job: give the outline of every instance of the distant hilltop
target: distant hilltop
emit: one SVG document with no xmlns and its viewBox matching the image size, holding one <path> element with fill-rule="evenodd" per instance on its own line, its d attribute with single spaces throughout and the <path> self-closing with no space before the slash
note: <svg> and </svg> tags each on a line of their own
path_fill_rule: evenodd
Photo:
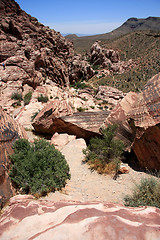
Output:
<svg viewBox="0 0 160 240">
<path fill-rule="evenodd" d="M 160 31 L 160 17 L 155 17 L 141 18 L 137 18 L 131 17 L 133 18 L 130 18 L 119 27 L 111 32 L 103 34 L 89 36 L 81 37 L 80 38 L 86 39 L 85 38 L 96 40 L 97 39 L 110 39 L 135 31 L 141 31 L 145 30 L 154 31 Z M 72 40 L 79 37 L 78 36 L 75 34 L 70 34 L 66 36 L 65 37 Z"/>
</svg>

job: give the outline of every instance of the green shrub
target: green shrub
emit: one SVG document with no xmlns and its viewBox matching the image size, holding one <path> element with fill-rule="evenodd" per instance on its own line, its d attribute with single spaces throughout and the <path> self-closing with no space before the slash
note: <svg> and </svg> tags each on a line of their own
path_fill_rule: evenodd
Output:
<svg viewBox="0 0 160 240">
<path fill-rule="evenodd" d="M 152 178 L 147 178 L 149 179 L 141 179 L 141 180 L 140 184 L 135 185 L 135 189 L 134 187 L 133 192 L 131 195 L 126 195 L 124 199 L 126 207 L 127 206 L 137 207 L 140 206 L 154 206 L 160 208 L 160 182 Z"/>
<path fill-rule="evenodd" d="M 19 100 L 13 103 L 12 104 L 13 107 L 15 108 L 19 106 L 21 106 L 21 101 Z"/>
<path fill-rule="evenodd" d="M 80 107 L 79 108 L 78 106 L 77 111 L 82 112 L 86 111 L 85 110 L 84 108 Z"/>
<path fill-rule="evenodd" d="M 13 100 L 20 100 L 21 102 L 22 98 L 22 94 L 17 92 L 13 92 L 15 93 L 12 93 L 11 98 Z"/>
<path fill-rule="evenodd" d="M 91 139 L 87 148 L 84 152 L 86 158 L 85 159 L 89 164 L 92 169 L 96 169 L 99 173 L 105 173 L 118 172 L 119 167 L 122 154 L 123 153 L 124 145 L 121 140 L 116 139 L 114 138 L 116 134 L 117 126 L 116 124 L 112 125 L 111 125 L 107 128 L 102 130 L 103 137 L 101 138 L 96 137 Z"/>
<path fill-rule="evenodd" d="M 17 188 L 22 190 L 22 192 L 43 195 L 49 192 L 49 191 L 53 191 L 58 190 L 65 186 L 66 180 L 70 178 L 69 167 L 63 155 L 45 140 L 35 140 L 32 144 L 28 142 L 29 141 L 25 139 L 21 139 L 16 141 L 13 147 L 14 153 L 10 156 L 11 160 L 12 166 L 10 170 L 9 175 L 11 179 L 15 184 Z"/>
<path fill-rule="evenodd" d="M 47 96 L 44 96 L 41 94 L 42 95 L 38 96 L 37 100 L 38 98 L 38 102 L 40 102 L 45 103 L 49 100 Z"/>
<path fill-rule="evenodd" d="M 79 82 L 74 83 L 76 84 L 71 85 L 71 87 L 74 87 L 76 89 L 84 89 L 89 87 L 91 87 L 83 82 L 79 81 Z"/>
<path fill-rule="evenodd" d="M 38 111 L 37 111 L 34 113 L 33 114 L 31 117 L 32 122 L 33 121 L 40 111 L 39 109 Z"/>
<path fill-rule="evenodd" d="M 24 99 L 23 102 L 24 100 L 24 105 L 28 105 L 30 101 L 32 96 L 32 92 L 31 91 L 29 92 L 26 94 L 25 94 Z"/>
</svg>

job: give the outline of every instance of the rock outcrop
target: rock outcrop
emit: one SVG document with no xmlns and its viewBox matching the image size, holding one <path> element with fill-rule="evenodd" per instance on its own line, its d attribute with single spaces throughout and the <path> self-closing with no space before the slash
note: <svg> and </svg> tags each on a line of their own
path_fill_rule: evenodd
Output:
<svg viewBox="0 0 160 240">
<path fill-rule="evenodd" d="M 6 69 L 3 71 L 1 68 L 1 80 L 4 82 L 9 81 L 16 81 L 20 80 L 23 84 L 28 83 L 34 88 L 38 85 L 42 84 L 48 78 L 57 83 L 61 85 L 69 85 L 68 71 L 68 67 L 66 65 L 66 60 L 73 55 L 73 46 L 71 42 L 67 41 L 57 32 L 49 28 L 38 22 L 36 18 L 32 17 L 20 9 L 19 5 L 13 0 L 6 1 L 2 0 L 1 3 L 1 13 L 0 26 L 1 24 L 0 33 L 1 39 L 0 58 L 0 62 L 6 64 Z"/>
<path fill-rule="evenodd" d="M 98 91 L 97 89 L 97 93 L 95 97 L 95 98 L 99 98 L 105 101 L 114 106 L 124 98 L 125 94 L 121 91 L 120 91 L 117 89 L 112 87 L 106 86 L 99 86 Z"/>
<path fill-rule="evenodd" d="M 117 135 L 124 143 L 126 147 L 127 148 L 125 149 L 130 151 L 131 147 L 132 144 L 134 140 L 135 134 L 131 128 L 127 120 L 127 115 L 129 112 L 133 104 L 137 101 L 138 97 L 138 94 L 134 92 L 129 92 L 113 109 L 108 116 L 105 121 L 102 127 L 106 127 L 111 124 L 118 124 L 118 131 Z"/>
<path fill-rule="evenodd" d="M 133 239 L 137 240 L 142 239 L 146 240 L 150 239 L 155 240 L 159 239 L 160 235 L 160 210 L 153 207 L 128 208 L 121 205 L 109 203 L 95 203 L 90 202 L 86 203 L 74 202 L 61 202 L 41 201 L 37 201 L 31 196 L 23 196 L 20 195 L 10 199 L 10 204 L 4 211 L 1 217 L 0 224 L 0 239 L 15 239 L 19 240 L 28 239 L 72 239 L 76 240 L 80 239 L 89 240 L 98 238 L 99 240 L 106 239 L 117 239 L 122 240 Z"/>
<path fill-rule="evenodd" d="M 77 55 L 73 57 L 70 63 L 69 68 L 69 79 L 71 83 L 74 83 L 82 79 L 88 80 L 89 79 L 94 75 L 94 71 L 91 67 L 90 65 L 86 60 L 82 59 L 81 55 Z"/>
<path fill-rule="evenodd" d="M 128 150 L 133 149 L 141 166 L 145 168 L 155 170 L 155 169 L 160 170 L 160 72 L 148 81 L 141 93 L 130 92 L 123 98 L 121 102 L 116 105 L 109 115 L 105 121 L 104 125 L 107 126 L 110 124 L 116 123 L 119 124 L 118 137 L 125 143 Z"/>
<path fill-rule="evenodd" d="M 135 139 L 133 143 L 132 147 L 141 165 L 142 166 L 149 169 L 155 169 L 160 170 L 160 72 L 158 74 L 151 78 L 144 87 L 141 93 L 139 94 L 138 99 L 133 105 L 127 116 L 128 119 L 131 119 L 131 124 L 132 128 L 136 135 Z"/>
<path fill-rule="evenodd" d="M 131 59 L 130 60 L 126 62 L 122 61 L 120 61 L 120 57 L 119 52 L 112 49 L 105 49 L 100 46 L 100 41 L 96 41 L 92 46 L 90 50 L 90 54 L 89 55 L 90 61 L 94 66 L 99 65 L 103 68 L 108 69 L 108 72 L 109 74 L 113 72 L 123 73 L 133 65 L 133 63 Z"/>
<path fill-rule="evenodd" d="M 20 138 L 27 138 L 25 131 L 22 126 L 8 115 L 0 106 L 0 206 L 13 195 L 13 191 L 10 180 L 8 176 L 8 170 L 10 161 L 9 159 L 9 155 L 13 153 L 13 151 L 12 146 L 15 141 Z"/>
<path fill-rule="evenodd" d="M 72 107 L 70 103 L 65 100 L 59 101 L 61 100 L 57 99 L 48 104 L 39 112 L 34 121 L 33 124 L 32 124 L 36 132 L 53 135 L 53 134 L 57 132 L 60 133 L 65 133 L 69 134 L 74 135 L 79 138 L 89 139 L 92 137 L 100 134 L 99 129 L 102 124 L 109 113 L 106 111 L 102 111 L 94 112 L 96 111 L 88 112 L 74 112 Z"/>
</svg>

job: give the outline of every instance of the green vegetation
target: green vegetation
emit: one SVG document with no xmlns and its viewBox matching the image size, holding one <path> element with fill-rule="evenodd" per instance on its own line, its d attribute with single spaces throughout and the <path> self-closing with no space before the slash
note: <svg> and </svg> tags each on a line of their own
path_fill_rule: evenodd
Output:
<svg viewBox="0 0 160 240">
<path fill-rule="evenodd" d="M 113 75 L 103 76 L 99 79 L 95 76 L 87 82 L 94 87 L 98 87 L 100 85 L 106 85 L 114 87 L 124 92 L 135 91 L 141 91 L 143 87 L 149 79 L 160 71 L 160 56 L 159 52 L 160 46 L 160 32 L 144 31 L 137 31 L 130 33 L 125 33 L 121 36 L 115 35 L 116 37 L 111 39 L 107 39 L 109 35 L 104 34 L 97 36 L 78 38 L 73 40 L 74 42 L 75 52 L 83 54 L 90 50 L 91 46 L 96 40 L 100 40 L 103 48 L 118 50 L 120 54 L 120 59 L 126 61 L 132 59 L 134 63 L 132 67 L 127 71 L 121 74 L 113 73 L 111 74 Z"/>
<path fill-rule="evenodd" d="M 127 195 L 124 199 L 126 207 L 127 206 L 137 207 L 140 206 L 154 206 L 160 208 L 160 182 L 152 178 L 148 178 L 150 179 L 141 179 L 141 180 L 140 184 L 137 184 L 133 190 L 133 191 L 132 195 Z"/>
<path fill-rule="evenodd" d="M 78 107 L 77 110 L 79 112 L 83 112 L 87 109 L 80 107 Z"/>
<path fill-rule="evenodd" d="M 69 167 L 63 155 L 45 140 L 35 140 L 32 144 L 28 142 L 29 141 L 25 139 L 21 139 L 16 141 L 13 147 L 14 151 L 13 155 L 10 156 L 12 165 L 10 171 L 9 175 L 11 179 L 15 184 L 18 190 L 21 189 L 25 193 L 30 193 L 39 195 L 43 195 L 49 192 L 49 191 L 53 191 L 58 190 L 65 186 L 66 180 L 70 178 Z"/>
<path fill-rule="evenodd" d="M 41 94 L 42 95 L 38 96 L 37 100 L 38 98 L 38 102 L 40 102 L 45 103 L 49 100 L 47 96 L 44 96 Z"/>
<path fill-rule="evenodd" d="M 98 171 L 98 173 L 117 173 L 119 169 L 121 159 L 124 147 L 124 146 L 121 140 L 115 139 L 116 131 L 118 126 L 116 124 L 112 125 L 111 125 L 107 128 L 102 130 L 103 137 L 101 139 L 97 137 L 91 139 L 87 148 L 84 152 L 85 156 L 86 156 L 85 161 L 89 164 L 91 169 L 94 169 Z"/>
<path fill-rule="evenodd" d="M 80 89 L 91 88 L 91 87 L 92 86 L 88 85 L 82 81 L 78 81 L 80 82 L 77 82 L 74 84 L 70 86 L 73 87 L 76 89 Z"/>
<path fill-rule="evenodd" d="M 19 100 L 13 103 L 12 104 L 13 107 L 15 108 L 19 106 L 21 106 L 21 101 Z"/>
<path fill-rule="evenodd" d="M 32 122 L 33 121 L 40 111 L 39 109 L 38 111 L 37 111 L 34 113 L 33 114 L 31 117 Z"/>
<path fill-rule="evenodd" d="M 23 101 L 24 101 L 24 105 L 28 105 L 30 101 L 32 96 L 32 92 L 31 91 L 26 94 L 25 95 Z"/>
<path fill-rule="evenodd" d="M 22 94 L 17 92 L 13 92 L 15 93 L 12 93 L 11 98 L 13 100 L 17 100 L 21 101 L 22 99 Z"/>
</svg>

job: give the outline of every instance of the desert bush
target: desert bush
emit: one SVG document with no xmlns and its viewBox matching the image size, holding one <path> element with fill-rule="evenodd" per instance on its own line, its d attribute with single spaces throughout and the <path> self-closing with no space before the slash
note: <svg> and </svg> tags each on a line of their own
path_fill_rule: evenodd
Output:
<svg viewBox="0 0 160 240">
<path fill-rule="evenodd" d="M 59 151 L 55 149 L 55 147 L 46 141 L 42 139 L 43 140 L 35 140 L 34 143 L 30 143 L 25 139 L 17 140 L 13 146 L 14 152 L 10 157 L 12 165 L 10 170 L 9 175 L 19 191 L 21 188 L 21 192 L 28 193 L 43 195 L 50 191 L 58 190 L 65 186 L 66 180 L 70 178 L 69 167 L 63 155 Z"/>
<path fill-rule="evenodd" d="M 77 82 L 70 86 L 73 87 L 76 89 L 83 89 L 92 87 L 90 86 L 85 83 L 81 81 Z"/>
<path fill-rule="evenodd" d="M 15 108 L 19 106 L 21 106 L 21 101 L 19 100 L 13 103 L 12 104 L 13 107 Z"/>
<path fill-rule="evenodd" d="M 38 96 L 37 100 L 38 98 L 38 102 L 40 102 L 45 103 L 49 100 L 47 96 L 44 96 L 41 94 L 42 95 Z"/>
<path fill-rule="evenodd" d="M 85 108 L 79 107 L 77 109 L 78 112 L 84 112 L 85 110 Z"/>
<path fill-rule="evenodd" d="M 103 137 L 101 138 L 96 137 L 91 139 L 88 146 L 86 150 L 84 150 L 85 157 L 85 161 L 89 164 L 91 169 L 95 169 L 100 173 L 112 173 L 118 172 L 119 166 L 120 166 L 120 162 L 122 155 L 124 147 L 124 145 L 121 140 L 115 139 L 116 131 L 118 126 L 116 124 L 112 125 L 111 125 L 107 128 L 102 130 Z"/>
<path fill-rule="evenodd" d="M 24 101 L 24 105 L 28 105 L 30 101 L 32 96 L 32 92 L 31 91 L 26 94 L 25 95 L 23 101 Z"/>
<path fill-rule="evenodd" d="M 21 102 L 22 98 L 22 94 L 17 92 L 13 92 L 15 93 L 12 93 L 11 98 L 13 100 L 20 100 Z"/>
<path fill-rule="evenodd" d="M 31 117 L 31 121 L 33 121 L 40 111 L 39 109 L 38 111 L 34 112 L 32 116 Z"/>
<path fill-rule="evenodd" d="M 160 182 L 159 182 L 153 178 L 146 178 L 142 179 L 141 180 L 140 184 L 136 184 L 131 195 L 126 195 L 124 199 L 125 205 L 128 206 L 136 207 L 141 206 L 154 206 L 160 208 Z"/>
</svg>

